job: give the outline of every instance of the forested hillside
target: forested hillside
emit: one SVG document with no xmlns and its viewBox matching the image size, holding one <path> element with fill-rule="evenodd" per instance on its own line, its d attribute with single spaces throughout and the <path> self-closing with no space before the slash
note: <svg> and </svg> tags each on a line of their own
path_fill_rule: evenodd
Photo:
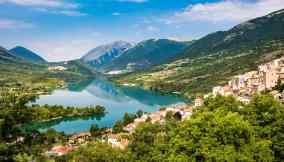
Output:
<svg viewBox="0 0 284 162">
<path fill-rule="evenodd" d="M 270 61 L 283 55 L 284 43 L 284 12 L 282 10 L 270 14 L 241 24 L 234 27 L 230 30 L 222 32 L 217 32 L 204 37 L 196 41 L 186 49 L 183 52 L 177 60 L 171 63 L 162 65 L 149 70 L 122 76 L 117 79 L 116 77 L 118 83 L 133 83 L 150 89 L 157 90 L 167 93 L 177 91 L 184 95 L 191 96 L 198 92 L 209 92 L 214 85 L 221 85 L 227 82 L 232 76 L 248 71 L 256 69 L 259 64 Z"/>
</svg>

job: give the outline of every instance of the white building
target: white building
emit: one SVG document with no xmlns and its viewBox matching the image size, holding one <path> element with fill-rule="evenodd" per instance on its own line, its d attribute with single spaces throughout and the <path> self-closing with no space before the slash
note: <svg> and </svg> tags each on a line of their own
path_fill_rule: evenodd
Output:
<svg viewBox="0 0 284 162">
<path fill-rule="evenodd" d="M 203 106 L 204 102 L 203 98 L 201 97 L 197 97 L 194 102 L 194 107 L 199 107 Z"/>
<path fill-rule="evenodd" d="M 213 94 L 213 96 L 218 96 L 219 95 L 224 96 L 224 88 L 221 86 L 218 86 L 214 87 L 212 92 Z"/>
<path fill-rule="evenodd" d="M 52 67 L 48 67 L 48 70 L 51 71 L 64 71 L 68 69 L 62 66 L 54 66 Z"/>
</svg>

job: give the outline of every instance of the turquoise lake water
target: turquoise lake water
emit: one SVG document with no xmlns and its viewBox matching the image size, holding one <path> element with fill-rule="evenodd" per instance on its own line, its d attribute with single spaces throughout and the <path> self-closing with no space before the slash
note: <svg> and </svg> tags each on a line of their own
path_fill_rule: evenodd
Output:
<svg viewBox="0 0 284 162">
<path fill-rule="evenodd" d="M 108 113 L 102 118 L 91 117 L 82 119 L 83 118 L 75 118 L 58 121 L 54 121 L 49 123 L 44 124 L 44 126 L 40 126 L 39 130 L 44 130 L 48 128 L 52 128 L 58 131 L 62 131 L 68 134 L 76 133 L 86 131 L 88 131 L 92 124 L 96 123 L 101 127 L 112 127 L 116 121 L 122 119 L 125 112 L 133 113 L 139 110 L 143 110 L 145 112 L 151 112 L 158 111 L 162 107 L 177 104 L 181 104 L 187 102 L 183 99 L 175 96 L 167 95 L 163 95 L 153 92 L 145 90 L 135 87 L 119 87 L 106 80 L 100 79 L 89 81 L 84 81 L 79 84 L 74 84 L 65 89 L 60 89 L 56 90 L 50 95 L 44 95 L 39 97 L 35 104 L 42 104 L 72 106 L 80 106 L 101 105 L 105 107 Z"/>
</svg>

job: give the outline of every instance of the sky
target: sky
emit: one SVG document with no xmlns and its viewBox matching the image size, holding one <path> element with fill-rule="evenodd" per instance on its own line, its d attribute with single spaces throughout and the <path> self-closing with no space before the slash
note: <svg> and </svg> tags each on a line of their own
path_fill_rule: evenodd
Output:
<svg viewBox="0 0 284 162">
<path fill-rule="evenodd" d="M 235 25 L 254 18 L 265 15 L 271 12 L 284 8 L 284 0 L 0 0 L 0 45 L 8 49 L 19 45 L 30 49 L 49 61 L 59 61 L 75 59 L 79 58 L 93 48 L 97 46 L 119 40 L 135 42 L 153 38 L 164 38 L 182 41 L 186 41 L 200 38 L 212 32 L 229 29 Z"/>
</svg>

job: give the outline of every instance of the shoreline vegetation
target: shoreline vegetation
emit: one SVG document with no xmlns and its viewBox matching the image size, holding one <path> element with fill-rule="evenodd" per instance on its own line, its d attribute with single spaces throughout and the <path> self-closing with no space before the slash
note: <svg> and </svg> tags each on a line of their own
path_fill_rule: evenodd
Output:
<svg viewBox="0 0 284 162">
<path fill-rule="evenodd" d="M 91 119 L 95 119 L 99 121 L 100 120 L 104 117 L 106 113 L 102 114 L 93 114 L 80 116 L 76 116 L 60 117 L 46 120 L 42 121 L 36 121 L 24 124 L 22 127 L 23 131 L 27 132 L 31 132 L 35 130 L 42 130 L 46 131 L 53 126 L 56 125 L 60 124 L 62 122 L 67 122 L 75 121 L 79 119 L 87 120 Z"/>
<path fill-rule="evenodd" d="M 70 121 L 75 120 L 79 118 L 91 118 L 93 117 L 99 119 L 105 116 L 107 113 L 104 107 L 99 105 L 95 106 L 79 107 L 65 107 L 57 105 L 53 106 L 47 105 L 32 105 L 29 109 L 29 110 L 33 116 L 33 120 L 26 124 L 27 125 L 32 124 L 39 125 L 47 123 L 59 123 L 63 121 Z"/>
<path fill-rule="evenodd" d="M 46 122 L 59 119 L 68 117 L 72 118 L 73 117 L 83 117 L 90 116 L 94 115 L 103 116 L 107 113 L 104 107 L 102 106 L 97 105 L 97 106 L 77 107 L 65 107 L 57 105 L 53 106 L 49 105 L 32 105 L 32 106 L 28 108 L 31 113 L 31 114 L 35 115 L 33 117 L 34 121 L 42 122 Z"/>
</svg>

